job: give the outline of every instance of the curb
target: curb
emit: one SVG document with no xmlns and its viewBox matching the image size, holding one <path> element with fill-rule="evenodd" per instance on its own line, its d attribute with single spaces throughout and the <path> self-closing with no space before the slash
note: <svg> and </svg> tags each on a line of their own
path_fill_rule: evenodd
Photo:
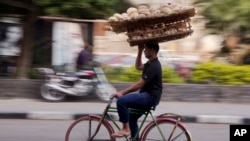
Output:
<svg viewBox="0 0 250 141">
<path fill-rule="evenodd" d="M 23 119 L 42 120 L 74 120 L 79 118 L 83 116 L 90 115 L 86 113 L 76 113 L 60 112 L 56 112 L 36 111 L 32 111 L 30 112 L 1 112 L 0 115 L 0 119 Z M 219 115 L 197 115 L 193 116 L 187 115 L 183 115 L 184 119 L 184 120 L 181 121 L 184 123 L 201 123 L 220 124 L 250 124 L 250 118 L 248 117 L 237 116 Z M 114 118 L 116 121 L 118 118 L 119 117 L 115 114 L 111 114 L 111 118 Z M 99 114 L 92 113 L 90 114 L 100 115 L 102 114 Z"/>
</svg>

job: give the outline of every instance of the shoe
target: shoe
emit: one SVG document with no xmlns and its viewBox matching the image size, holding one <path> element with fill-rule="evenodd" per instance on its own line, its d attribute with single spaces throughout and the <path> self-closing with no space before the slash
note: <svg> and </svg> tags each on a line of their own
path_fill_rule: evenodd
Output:
<svg viewBox="0 0 250 141">
<path fill-rule="evenodd" d="M 130 132 L 119 131 L 112 134 L 113 137 L 119 137 L 117 138 L 121 137 L 125 137 L 130 136 Z"/>
</svg>

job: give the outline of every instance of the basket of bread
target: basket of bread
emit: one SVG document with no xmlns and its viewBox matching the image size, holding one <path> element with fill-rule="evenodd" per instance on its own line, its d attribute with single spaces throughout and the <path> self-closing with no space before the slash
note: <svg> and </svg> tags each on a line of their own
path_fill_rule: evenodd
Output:
<svg viewBox="0 0 250 141">
<path fill-rule="evenodd" d="M 120 14 L 116 13 L 107 20 L 110 26 L 112 31 L 116 33 L 125 33 L 128 37 L 127 41 L 129 42 L 130 46 L 138 45 L 139 44 L 151 40 L 155 40 L 159 42 L 163 42 L 167 41 L 174 40 L 186 37 L 192 34 L 193 30 L 191 28 L 190 21 L 190 17 L 195 16 L 195 9 L 190 6 L 184 6 L 174 3 L 168 3 L 160 5 L 159 7 L 152 7 L 146 4 L 142 4 L 137 7 L 132 7 L 128 8 L 126 12 Z"/>
</svg>

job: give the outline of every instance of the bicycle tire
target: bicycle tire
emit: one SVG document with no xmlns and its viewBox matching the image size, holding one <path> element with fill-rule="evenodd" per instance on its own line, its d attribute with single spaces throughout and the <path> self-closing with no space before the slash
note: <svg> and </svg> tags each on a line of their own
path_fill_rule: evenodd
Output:
<svg viewBox="0 0 250 141">
<path fill-rule="evenodd" d="M 174 126 L 178 121 L 174 119 L 166 118 L 157 118 L 156 121 L 162 132 L 166 140 L 165 141 L 193 141 L 190 133 L 186 127 L 185 126 L 185 125 L 180 122 L 178 124 L 175 130 L 171 139 L 169 139 L 169 137 Z M 157 129 L 157 125 L 152 121 L 146 126 L 142 132 L 140 139 L 140 141 L 164 141 L 160 134 L 159 130 Z"/>
<path fill-rule="evenodd" d="M 92 135 L 93 137 L 94 132 L 95 132 L 100 120 L 101 120 L 101 117 L 96 115 L 87 115 L 89 116 L 84 116 L 76 120 L 72 123 L 71 123 L 66 132 L 65 139 L 65 141 L 115 141 L 115 138 L 110 135 L 114 132 L 114 131 L 113 127 L 110 125 L 108 121 L 104 119 L 101 125 L 100 129 L 94 138 L 95 139 L 90 139 Z"/>
</svg>

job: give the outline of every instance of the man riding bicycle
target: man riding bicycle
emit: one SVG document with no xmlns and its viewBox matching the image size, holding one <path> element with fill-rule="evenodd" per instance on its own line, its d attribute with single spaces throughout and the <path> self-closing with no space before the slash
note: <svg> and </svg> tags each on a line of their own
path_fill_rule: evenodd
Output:
<svg viewBox="0 0 250 141">
<path fill-rule="evenodd" d="M 159 46 L 157 42 L 151 41 L 138 45 L 138 51 L 135 63 L 135 68 L 138 70 L 142 70 L 142 74 L 141 79 L 127 88 L 118 92 L 113 96 L 117 98 L 117 108 L 119 117 L 119 121 L 122 122 L 123 126 L 121 130 L 111 135 L 117 137 L 122 137 L 131 135 L 132 139 L 134 137 L 138 129 L 138 123 L 137 125 L 138 120 L 141 116 L 141 114 L 135 114 L 129 113 L 129 108 L 134 108 L 144 110 L 149 110 L 153 107 L 157 106 L 159 103 L 161 98 L 163 86 L 162 85 L 162 72 L 161 63 L 159 62 L 157 54 L 159 50 Z M 141 60 L 143 50 L 145 57 L 149 60 L 144 65 Z M 130 93 L 139 90 L 139 93 Z M 139 138 L 136 139 L 139 140 Z"/>
</svg>

